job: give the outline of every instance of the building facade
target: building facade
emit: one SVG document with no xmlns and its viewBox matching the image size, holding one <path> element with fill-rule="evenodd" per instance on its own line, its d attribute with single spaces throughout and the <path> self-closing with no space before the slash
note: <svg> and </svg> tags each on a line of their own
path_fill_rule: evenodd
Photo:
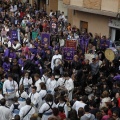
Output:
<svg viewBox="0 0 120 120">
<path fill-rule="evenodd" d="M 120 12 L 120 0 L 63 0 L 63 2 L 66 6 L 67 4 L 68 12 L 68 19 L 71 24 L 76 26 L 82 30 L 87 30 L 85 31 L 93 33 L 93 36 L 96 33 L 102 36 L 102 35 L 106 35 L 106 36 L 111 38 L 112 41 L 120 39 L 120 21 L 116 19 L 117 14 Z"/>
</svg>

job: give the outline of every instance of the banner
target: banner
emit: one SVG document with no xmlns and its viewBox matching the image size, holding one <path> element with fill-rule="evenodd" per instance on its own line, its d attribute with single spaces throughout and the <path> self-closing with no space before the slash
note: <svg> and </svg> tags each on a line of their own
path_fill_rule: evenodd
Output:
<svg viewBox="0 0 120 120">
<path fill-rule="evenodd" d="M 56 22 L 52 21 L 51 20 L 50 27 L 50 33 L 57 33 L 58 31 L 58 26 Z"/>
<path fill-rule="evenodd" d="M 73 48 L 76 50 L 77 48 L 77 40 L 66 40 L 66 47 Z"/>
<path fill-rule="evenodd" d="M 10 37 L 12 41 L 16 39 L 18 39 L 18 34 L 17 30 L 12 30 L 10 36 L 12 37 Z"/>
<path fill-rule="evenodd" d="M 42 33 L 41 38 L 41 44 L 43 45 L 47 44 L 50 45 L 50 34 L 46 33 Z"/>
<path fill-rule="evenodd" d="M 32 32 L 32 40 L 36 40 L 34 39 L 37 38 L 38 33 L 36 32 Z"/>
<path fill-rule="evenodd" d="M 71 60 L 69 61 L 73 60 L 74 55 L 75 53 L 75 49 L 73 48 L 64 47 L 63 50 L 63 58 L 68 61 Z"/>
</svg>

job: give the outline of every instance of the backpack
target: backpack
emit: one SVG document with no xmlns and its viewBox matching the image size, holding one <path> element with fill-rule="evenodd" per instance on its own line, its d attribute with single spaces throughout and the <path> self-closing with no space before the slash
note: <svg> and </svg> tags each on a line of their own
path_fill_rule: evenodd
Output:
<svg viewBox="0 0 120 120">
<path fill-rule="evenodd" d="M 63 106 L 60 106 L 60 102 L 58 105 L 58 110 L 61 112 L 65 112 L 64 109 L 64 107 L 66 103 L 65 102 Z"/>
<path fill-rule="evenodd" d="M 19 114 L 19 110 L 20 111 L 18 107 L 19 106 L 19 102 L 18 104 L 13 104 L 14 108 L 12 112 L 16 114 Z"/>
</svg>

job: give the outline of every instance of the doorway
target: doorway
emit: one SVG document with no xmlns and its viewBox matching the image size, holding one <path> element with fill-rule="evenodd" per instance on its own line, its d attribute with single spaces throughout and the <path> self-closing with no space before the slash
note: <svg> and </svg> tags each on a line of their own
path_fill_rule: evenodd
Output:
<svg viewBox="0 0 120 120">
<path fill-rule="evenodd" d="M 82 32 L 83 33 L 87 33 L 88 31 L 88 22 L 84 21 L 80 21 L 80 29 Z"/>
<path fill-rule="evenodd" d="M 120 41 L 120 29 L 116 29 L 116 32 L 115 41 Z"/>
</svg>

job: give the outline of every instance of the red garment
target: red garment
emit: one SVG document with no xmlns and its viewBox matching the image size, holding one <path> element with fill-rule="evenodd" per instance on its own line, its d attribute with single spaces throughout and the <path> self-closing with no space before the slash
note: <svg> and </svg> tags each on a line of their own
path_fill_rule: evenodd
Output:
<svg viewBox="0 0 120 120">
<path fill-rule="evenodd" d="M 59 112 L 59 115 L 61 119 L 62 120 L 66 119 L 66 117 L 65 113 L 63 113 Z"/>
<path fill-rule="evenodd" d="M 108 120 L 110 117 L 108 115 L 104 115 L 101 120 Z"/>
<path fill-rule="evenodd" d="M 112 117 L 112 112 L 109 108 L 108 113 L 109 117 Z"/>
<path fill-rule="evenodd" d="M 20 12 L 20 18 L 23 18 L 25 14 L 24 12 Z"/>
<path fill-rule="evenodd" d="M 120 107 L 120 98 L 118 98 L 118 107 Z"/>
<path fill-rule="evenodd" d="M 29 48 L 25 46 L 26 47 L 22 47 L 22 52 L 25 56 L 29 51 Z"/>
</svg>

